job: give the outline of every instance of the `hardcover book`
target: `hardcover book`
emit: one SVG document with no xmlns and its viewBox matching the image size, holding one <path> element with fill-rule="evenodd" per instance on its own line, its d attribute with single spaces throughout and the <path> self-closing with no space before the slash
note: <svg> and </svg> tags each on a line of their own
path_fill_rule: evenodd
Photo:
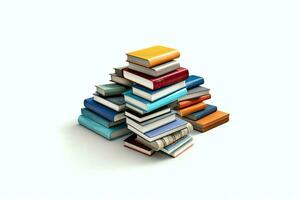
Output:
<svg viewBox="0 0 300 200">
<path fill-rule="evenodd" d="M 134 121 L 140 122 L 140 123 L 157 117 L 161 115 L 163 115 L 170 112 L 171 109 L 165 106 L 151 112 L 145 114 L 141 114 L 133 110 L 127 108 L 125 112 L 125 115 L 130 118 L 136 120 Z"/>
<path fill-rule="evenodd" d="M 132 86 L 132 82 L 131 81 L 126 79 L 123 77 L 121 77 L 116 74 L 110 74 L 111 76 L 111 81 L 116 83 L 119 84 L 124 85 L 122 86 L 130 87 Z"/>
<path fill-rule="evenodd" d="M 124 112 L 118 113 L 118 112 L 103 105 L 93 100 L 93 97 L 89 98 L 84 100 L 84 106 L 98 115 L 103 117 L 111 121 L 115 122 L 125 118 Z"/>
<path fill-rule="evenodd" d="M 132 135 L 125 139 L 124 142 L 124 146 L 131 149 L 147 155 L 150 156 L 154 154 L 155 152 L 155 151 L 148 147 L 140 143 L 135 140 L 137 135 L 133 134 Z"/>
<path fill-rule="evenodd" d="M 138 64 L 147 67 L 151 67 L 167 62 L 179 57 L 180 56 L 180 52 L 178 50 L 171 48 L 159 45 L 155 45 L 157 46 L 154 46 L 127 53 L 127 61 L 129 62 Z"/>
<path fill-rule="evenodd" d="M 119 137 L 123 136 L 129 133 L 131 132 L 127 129 L 127 128 L 125 123 L 120 125 L 115 126 L 110 128 L 108 128 L 98 123 L 83 115 L 80 115 L 78 119 L 79 124 L 85 127 L 102 136 L 109 140 L 115 139 Z"/>
<path fill-rule="evenodd" d="M 194 105 L 178 110 L 177 113 L 181 116 L 185 116 L 198 111 L 205 109 L 208 106 L 205 103 L 201 102 L 197 104 L 194 104 Z"/>
<path fill-rule="evenodd" d="M 118 121 L 114 122 L 108 120 L 103 117 L 100 116 L 86 108 L 82 108 L 81 110 L 81 114 L 88 118 L 89 118 L 94 121 L 108 128 L 124 123 L 125 123 L 125 119 L 122 119 Z"/>
<path fill-rule="evenodd" d="M 164 75 L 157 77 L 152 77 L 148 75 L 129 69 L 124 69 L 123 72 L 125 78 L 129 80 L 152 90 L 155 90 L 164 87 L 183 81 L 188 78 L 188 74 L 189 74 L 188 70 L 182 67 L 181 67 L 179 68 L 178 68 L 174 71 Z"/>
<path fill-rule="evenodd" d="M 187 89 L 191 89 L 200 85 L 204 84 L 204 79 L 201 77 L 195 75 L 191 75 L 188 77 L 189 78 L 185 80 L 186 86 Z"/>
<path fill-rule="evenodd" d="M 182 101 L 191 99 L 199 97 L 204 95 L 208 95 L 209 93 L 209 89 L 201 86 L 197 86 L 197 87 L 188 90 L 188 94 L 185 96 L 178 99 L 178 101 Z"/>
<path fill-rule="evenodd" d="M 97 94 L 94 94 L 94 98 L 93 96 L 94 101 L 95 101 L 108 107 L 114 110 L 119 112 L 125 110 L 125 103 L 124 96 L 122 95 L 118 96 L 108 97 L 104 98 Z"/>
<path fill-rule="evenodd" d="M 113 83 L 109 83 L 111 84 L 106 84 L 98 85 L 94 86 L 96 87 L 96 91 L 103 96 L 110 96 L 119 95 L 128 90 L 127 88 L 121 85 Z"/>
<path fill-rule="evenodd" d="M 136 71 L 146 74 L 150 76 L 156 77 L 161 76 L 168 73 L 173 71 L 180 67 L 180 65 L 178 61 L 174 60 L 158 65 L 152 68 L 150 68 L 139 65 L 133 63 L 129 63 L 128 68 L 133 70 Z"/>
<path fill-rule="evenodd" d="M 185 87 L 185 83 L 183 80 L 182 82 L 176 83 L 172 85 L 162 88 L 155 90 L 151 90 L 142 86 L 137 84 L 133 84 L 132 89 L 133 94 L 134 94 L 143 98 L 147 100 L 152 102 L 157 100 L 161 98 L 177 91 Z"/>
<path fill-rule="evenodd" d="M 167 146 L 162 149 L 161 151 L 169 155 L 173 155 L 172 153 L 174 152 L 185 144 L 188 143 L 188 142 L 193 140 L 192 136 L 188 135 L 187 135 L 183 137 L 178 140 L 174 143 Z"/>
<path fill-rule="evenodd" d="M 208 104 L 207 103 L 207 107 L 204 109 L 193 113 L 186 116 L 185 117 L 190 119 L 193 120 L 198 120 L 216 111 L 217 111 L 217 106 L 212 105 Z"/>
<path fill-rule="evenodd" d="M 176 120 L 170 123 L 164 125 L 148 132 L 144 133 L 143 133 L 139 131 L 133 127 L 129 125 L 128 124 L 128 129 L 137 134 L 149 142 L 151 142 L 158 139 L 171 134 L 187 127 L 187 122 L 181 119 L 177 118 L 176 119 Z"/>
<path fill-rule="evenodd" d="M 170 152 L 172 153 L 167 153 L 167 151 L 163 152 L 170 156 L 175 158 L 177 157 L 183 153 L 191 147 L 193 146 L 193 140 L 190 140 L 178 148 L 174 151 Z"/>
<path fill-rule="evenodd" d="M 174 108 L 178 110 L 179 109 L 185 108 L 190 106 L 204 101 L 205 100 L 207 100 L 211 98 L 211 96 L 209 93 L 208 95 L 204 95 L 196 98 L 185 100 L 179 102 L 177 101 L 171 104 L 170 107 Z"/>
<path fill-rule="evenodd" d="M 118 67 L 114 68 L 115 74 L 120 77 L 123 77 L 123 69 L 124 69 L 127 67 L 125 66 L 121 67 Z"/>
<path fill-rule="evenodd" d="M 157 100 L 153 102 L 148 101 L 140 97 L 133 94 L 131 90 L 124 93 L 124 97 L 127 104 L 128 103 L 134 105 L 139 108 L 147 112 L 150 112 L 161 107 L 166 105 L 175 101 L 179 98 L 182 97 L 187 94 L 187 90 L 184 88 L 181 89 L 169 95 Z"/>
</svg>

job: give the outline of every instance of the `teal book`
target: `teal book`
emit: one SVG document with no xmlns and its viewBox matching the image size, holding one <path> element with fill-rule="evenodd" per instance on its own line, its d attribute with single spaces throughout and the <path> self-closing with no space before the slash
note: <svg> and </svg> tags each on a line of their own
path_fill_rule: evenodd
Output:
<svg viewBox="0 0 300 200">
<path fill-rule="evenodd" d="M 138 96 L 133 94 L 132 91 L 133 90 L 130 90 L 124 93 L 125 102 L 129 104 L 134 105 L 139 108 L 147 112 L 150 112 L 164 106 L 177 100 L 177 99 L 182 97 L 186 95 L 187 93 L 186 87 L 181 89 L 169 95 L 157 100 L 153 102 L 151 102 Z"/>
<path fill-rule="evenodd" d="M 96 85 L 95 87 L 96 87 L 97 92 L 103 96 L 110 96 L 119 95 L 128 90 L 127 88 L 121 85 L 113 83 L 109 83 L 109 84 Z"/>
<path fill-rule="evenodd" d="M 83 115 L 80 115 L 78 119 L 79 124 L 91 130 L 97 134 L 100 135 L 109 140 L 112 140 L 128 134 L 131 132 L 129 131 L 131 130 L 127 129 L 127 125 L 125 123 L 109 128 L 106 127 L 102 125 Z"/>
<path fill-rule="evenodd" d="M 81 114 L 85 116 L 102 125 L 108 128 L 124 123 L 126 121 L 125 119 L 121 119 L 121 120 L 115 122 L 111 121 L 108 120 L 104 118 L 99 115 L 96 114 L 90 110 L 86 108 L 82 108 L 81 110 Z"/>
</svg>

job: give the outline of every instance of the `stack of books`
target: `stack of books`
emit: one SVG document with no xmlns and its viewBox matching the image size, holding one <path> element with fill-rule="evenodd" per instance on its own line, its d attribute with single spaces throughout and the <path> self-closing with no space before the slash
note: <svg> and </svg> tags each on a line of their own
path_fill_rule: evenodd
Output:
<svg viewBox="0 0 300 200">
<path fill-rule="evenodd" d="M 132 89 L 124 93 L 124 97 L 126 104 L 126 109 L 125 113 L 127 126 L 134 134 L 124 141 L 124 146 L 151 156 L 154 152 L 161 151 L 173 157 L 177 156 L 193 145 L 192 138 L 189 134 L 193 129 L 191 124 L 186 121 L 176 117 L 176 112 L 169 107 L 169 104 L 174 102 L 188 94 L 185 81 L 189 75 L 189 71 L 185 68 L 181 67 L 178 61 L 174 60 L 180 56 L 179 50 L 162 46 L 155 46 L 135 51 L 127 54 L 128 66 L 122 69 L 124 78 L 133 82 Z"/>
<path fill-rule="evenodd" d="M 109 140 L 117 138 L 130 133 L 130 132 L 127 128 L 125 121 L 125 114 L 124 116 L 125 105 L 124 96 L 121 94 L 129 89 L 127 87 L 114 83 L 108 83 L 110 84 L 96 85 L 96 91 L 93 97 L 88 98 L 84 100 L 84 105 L 85 107 L 81 109 L 81 114 L 78 119 L 79 124 L 91 130 Z"/>
<path fill-rule="evenodd" d="M 209 130 L 225 123 L 229 121 L 229 114 L 221 111 L 217 110 L 217 106 L 212 105 L 202 102 L 211 98 L 210 91 L 208 88 L 201 86 L 204 82 L 203 78 L 198 76 L 192 75 L 185 81 L 188 92 L 185 96 L 180 98 L 175 102 L 169 105 L 171 108 L 177 111 L 177 115 L 178 115 L 184 120 L 192 124 L 194 129 L 201 132 L 205 132 Z"/>
</svg>

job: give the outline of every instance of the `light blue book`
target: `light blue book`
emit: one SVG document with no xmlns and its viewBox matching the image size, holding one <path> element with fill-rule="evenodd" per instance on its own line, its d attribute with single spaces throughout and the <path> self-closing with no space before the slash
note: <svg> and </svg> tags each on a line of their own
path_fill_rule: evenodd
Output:
<svg viewBox="0 0 300 200">
<path fill-rule="evenodd" d="M 133 94 L 131 90 L 127 92 L 124 93 L 124 97 L 127 104 L 128 103 L 143 110 L 147 112 L 150 112 L 159 108 L 175 101 L 179 98 L 180 98 L 186 95 L 187 93 L 186 87 L 181 89 L 169 95 L 157 100 L 153 102 L 151 102 L 147 100 Z"/>
<path fill-rule="evenodd" d="M 115 126 L 110 128 L 108 128 L 102 125 L 83 115 L 80 115 L 78 119 L 79 124 L 83 126 L 104 137 L 109 140 L 115 139 L 124 135 L 126 135 L 130 133 L 130 131 L 126 128 L 126 124 L 124 123 L 120 125 Z"/>
<path fill-rule="evenodd" d="M 163 151 L 167 153 L 171 153 L 176 150 L 190 140 L 192 140 L 192 136 L 188 135 L 187 135 L 183 137 L 178 140 L 174 143 L 167 146 L 162 149 L 162 151 Z"/>
<path fill-rule="evenodd" d="M 98 115 L 86 108 L 82 108 L 81 110 L 81 114 L 85 116 L 102 125 L 108 128 L 112 127 L 113 126 L 118 125 L 122 123 L 125 123 L 125 119 L 121 119 L 121 120 L 115 122 L 111 121 L 108 120 Z"/>
</svg>

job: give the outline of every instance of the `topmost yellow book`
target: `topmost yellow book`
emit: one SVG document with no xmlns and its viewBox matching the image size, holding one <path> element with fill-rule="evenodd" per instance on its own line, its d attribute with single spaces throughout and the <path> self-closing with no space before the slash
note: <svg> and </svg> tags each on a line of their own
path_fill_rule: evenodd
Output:
<svg viewBox="0 0 300 200">
<path fill-rule="evenodd" d="M 176 49 L 158 45 L 150 47 L 131 52 L 126 54 L 127 56 L 127 61 L 136 64 L 151 68 L 160 64 L 165 63 L 179 57 L 180 56 L 180 52 Z"/>
</svg>

